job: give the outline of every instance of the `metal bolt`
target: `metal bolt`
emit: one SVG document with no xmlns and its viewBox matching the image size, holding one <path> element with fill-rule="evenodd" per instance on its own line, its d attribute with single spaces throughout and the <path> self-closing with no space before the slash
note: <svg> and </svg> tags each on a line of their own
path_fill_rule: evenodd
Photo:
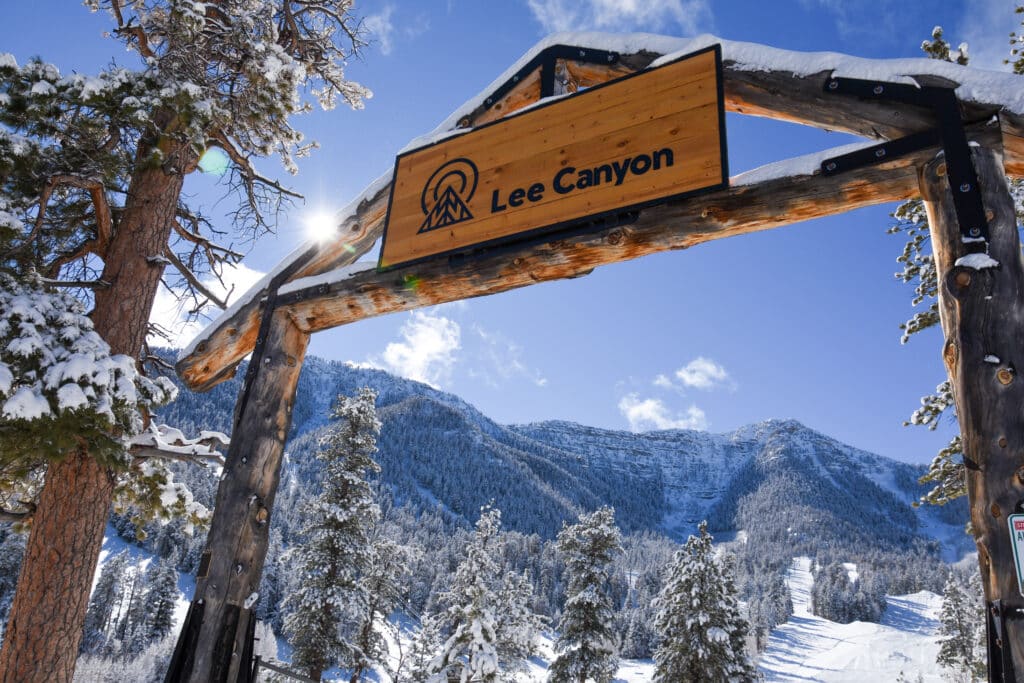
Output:
<svg viewBox="0 0 1024 683">
<path fill-rule="evenodd" d="M 962 183 L 959 188 L 960 192 L 965 193 L 969 192 L 971 189 L 971 185 L 968 183 Z"/>
<path fill-rule="evenodd" d="M 485 101 L 485 105 L 489 106 L 493 103 L 493 99 L 491 98 L 487 98 Z"/>
<path fill-rule="evenodd" d="M 873 88 L 873 92 L 875 95 L 879 95 L 883 93 L 884 89 L 882 85 L 877 85 Z"/>
<path fill-rule="evenodd" d="M 879 158 L 883 157 L 886 155 L 886 151 L 883 147 L 875 151 L 875 156 Z"/>
<path fill-rule="evenodd" d="M 513 82 L 518 82 L 519 80 L 519 76 L 517 75 L 513 77 Z"/>
<path fill-rule="evenodd" d="M 607 57 L 607 61 L 611 62 L 612 61 L 614 60 L 614 55 L 610 54 Z"/>
<path fill-rule="evenodd" d="M 243 464 L 247 463 L 247 458 L 242 456 L 241 461 Z"/>
<path fill-rule="evenodd" d="M 579 52 L 579 56 L 581 57 L 585 57 L 586 55 L 586 51 L 584 50 L 580 50 Z"/>
<path fill-rule="evenodd" d="M 838 89 L 839 85 L 838 81 L 834 80 L 833 80 L 829 82 L 828 87 L 830 90 L 834 90 Z"/>
<path fill-rule="evenodd" d="M 981 233 L 980 229 L 976 227 L 972 227 L 971 229 L 970 227 L 969 234 L 973 237 L 977 237 L 981 235 Z"/>
<path fill-rule="evenodd" d="M 826 165 L 826 170 L 830 171 L 834 171 L 837 167 L 837 166 L 836 162 L 828 162 Z"/>
</svg>

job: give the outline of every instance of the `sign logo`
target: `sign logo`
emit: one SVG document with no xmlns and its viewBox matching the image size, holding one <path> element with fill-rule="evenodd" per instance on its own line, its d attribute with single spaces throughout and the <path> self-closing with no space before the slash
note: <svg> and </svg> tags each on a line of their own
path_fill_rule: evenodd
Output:
<svg viewBox="0 0 1024 683">
<path fill-rule="evenodd" d="M 473 219 L 468 203 L 474 195 L 478 180 L 478 171 L 476 166 L 469 158 L 461 157 L 441 165 L 428 179 L 421 194 L 421 207 L 426 217 L 417 234 L 421 234 Z"/>
</svg>

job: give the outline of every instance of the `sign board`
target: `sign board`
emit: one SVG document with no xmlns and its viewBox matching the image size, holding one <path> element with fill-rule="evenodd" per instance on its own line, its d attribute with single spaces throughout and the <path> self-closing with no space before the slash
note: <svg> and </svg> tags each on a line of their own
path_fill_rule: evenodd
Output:
<svg viewBox="0 0 1024 683">
<path fill-rule="evenodd" d="M 1024 597 L 1024 514 L 1009 514 L 1008 519 L 1009 531 L 1012 545 L 1019 591 Z"/>
<path fill-rule="evenodd" d="M 379 268 L 384 270 L 438 256 L 542 233 L 728 185 L 720 46 L 713 46 L 653 69 L 642 71 L 510 116 L 465 133 L 400 155 L 396 161 Z"/>
</svg>

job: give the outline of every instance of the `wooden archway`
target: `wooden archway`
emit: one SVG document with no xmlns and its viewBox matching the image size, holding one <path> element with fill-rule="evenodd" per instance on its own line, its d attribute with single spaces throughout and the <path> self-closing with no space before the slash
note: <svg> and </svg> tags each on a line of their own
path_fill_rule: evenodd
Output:
<svg viewBox="0 0 1024 683">
<path fill-rule="evenodd" d="M 920 133 L 911 151 L 837 174 L 822 173 L 820 161 L 851 150 L 833 150 L 772 164 L 732 178 L 727 188 L 642 209 L 625 224 L 612 223 L 459 258 L 443 258 L 382 273 L 355 260 L 373 247 L 383 231 L 391 172 L 374 183 L 340 216 L 335 239 L 296 251 L 201 334 L 180 356 L 177 372 L 191 389 L 203 391 L 232 376 L 240 361 L 253 354 L 236 412 L 233 436 L 191 607 L 167 681 L 247 680 L 254 620 L 247 606 L 258 587 L 267 548 L 269 523 L 298 376 L 311 333 L 378 315 L 510 290 L 549 280 L 583 276 L 602 265 L 877 204 L 924 196 L 939 274 L 945 359 L 955 392 L 968 469 L 971 511 L 990 613 L 992 671 L 1024 674 L 1024 599 L 1018 590 L 1006 519 L 1024 500 L 1024 384 L 1013 378 L 1024 363 L 1024 271 L 1013 205 L 1003 175 L 1024 177 L 1024 77 L 978 71 L 935 60 L 864 60 L 831 53 L 803 54 L 706 37 L 690 40 L 589 35 L 594 44 L 568 46 L 557 35 L 536 46 L 488 90 L 456 111 L 438 130 L 470 128 L 502 118 L 549 95 L 573 92 L 647 68 L 661 58 L 721 43 L 726 110 L 861 135 L 871 145 Z M 829 94 L 825 85 L 838 76 L 957 93 L 960 129 L 975 146 L 973 161 L 989 226 L 988 254 L 1000 267 L 978 269 L 958 260 L 976 248 L 962 241 L 940 137 L 923 134 L 941 124 L 935 110 L 922 104 Z"/>
</svg>

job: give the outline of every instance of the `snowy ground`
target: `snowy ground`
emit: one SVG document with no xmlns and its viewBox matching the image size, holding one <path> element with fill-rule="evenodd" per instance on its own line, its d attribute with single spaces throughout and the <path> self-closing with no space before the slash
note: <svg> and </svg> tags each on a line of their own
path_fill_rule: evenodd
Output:
<svg viewBox="0 0 1024 683">
<path fill-rule="evenodd" d="M 789 622 L 772 631 L 767 648 L 758 665 L 769 683 L 894 681 L 902 671 L 909 680 L 916 680 L 919 673 L 925 682 L 944 680 L 941 670 L 935 662 L 938 647 L 936 640 L 941 597 L 926 591 L 904 596 L 887 596 L 888 605 L 881 624 L 858 622 L 838 624 L 810 614 L 810 589 L 812 582 L 809 558 L 797 558 L 787 576 L 794 604 L 794 614 Z"/>
<path fill-rule="evenodd" d="M 757 663 L 767 683 L 781 683 L 895 681 L 901 672 L 910 680 L 916 680 L 919 673 L 926 683 L 946 680 L 935 662 L 938 646 L 936 642 L 941 597 L 926 591 L 904 596 L 887 596 L 888 606 L 880 625 L 861 622 L 838 624 L 810 614 L 810 590 L 812 583 L 809 558 L 796 558 L 787 576 L 795 612 L 789 621 L 771 632 L 767 648 Z M 100 567 L 113 554 L 127 550 L 134 564 L 144 570 L 152 559 L 150 554 L 123 540 L 108 526 L 101 556 Z M 530 661 L 528 673 L 521 677 L 522 683 L 541 683 L 547 680 L 547 665 L 553 658 L 553 633 L 542 638 L 539 655 Z M 623 660 L 614 683 L 648 683 L 653 677 L 654 664 L 649 660 Z M 182 574 L 179 580 L 178 629 L 183 621 L 194 586 L 194 578 Z M 281 658 L 287 659 L 289 652 L 286 644 L 279 641 Z M 403 633 L 407 633 L 412 624 L 404 624 Z"/>
</svg>

